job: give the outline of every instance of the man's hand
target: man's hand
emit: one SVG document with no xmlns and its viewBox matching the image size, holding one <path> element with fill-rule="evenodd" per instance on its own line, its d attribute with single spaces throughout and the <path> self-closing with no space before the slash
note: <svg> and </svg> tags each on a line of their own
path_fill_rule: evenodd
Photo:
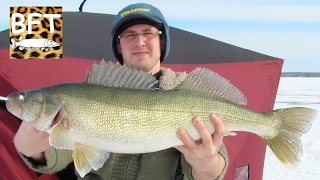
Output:
<svg viewBox="0 0 320 180">
<path fill-rule="evenodd" d="M 193 122 L 200 135 L 202 139 L 200 143 L 195 141 L 182 129 L 178 130 L 177 134 L 179 138 L 185 145 L 176 147 L 175 148 L 184 154 L 186 160 L 192 167 L 192 174 L 195 179 L 216 179 L 220 175 L 224 168 L 225 164 L 224 158 L 218 153 L 219 149 L 223 142 L 222 142 L 225 132 L 225 128 L 220 118 L 215 115 L 211 115 L 210 118 L 215 128 L 215 132 L 211 135 L 207 129 L 201 118 L 197 117 L 193 118 Z"/>
<path fill-rule="evenodd" d="M 16 148 L 18 151 L 26 156 L 31 158 L 37 162 L 41 164 L 45 164 L 46 162 L 43 152 L 49 149 L 50 148 L 49 141 L 49 134 L 45 132 L 42 132 L 38 130 L 23 120 L 14 138 L 14 144 Z"/>
</svg>

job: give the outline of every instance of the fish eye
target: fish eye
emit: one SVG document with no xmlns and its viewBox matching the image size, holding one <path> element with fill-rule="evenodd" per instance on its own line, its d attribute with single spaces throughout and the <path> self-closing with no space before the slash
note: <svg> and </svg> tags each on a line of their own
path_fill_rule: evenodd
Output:
<svg viewBox="0 0 320 180">
<path fill-rule="evenodd" d="M 18 97 L 18 98 L 20 101 L 24 101 L 25 99 L 25 94 L 24 93 L 20 93 Z"/>
</svg>

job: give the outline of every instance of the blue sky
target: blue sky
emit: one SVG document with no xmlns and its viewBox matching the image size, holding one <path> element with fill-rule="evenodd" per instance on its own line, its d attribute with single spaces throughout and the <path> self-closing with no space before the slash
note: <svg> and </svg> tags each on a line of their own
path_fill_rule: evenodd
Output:
<svg viewBox="0 0 320 180">
<path fill-rule="evenodd" d="M 248 49 L 272 56 L 284 59 L 283 72 L 320 72 L 320 0 L 225 0 L 221 1 L 217 0 L 151 0 L 142 2 L 153 4 L 161 10 L 169 24 L 171 26 L 205 36 L 214 39 Z M 46 1 L 42 0 L 14 0 L 6 1 L 2 0 L 0 10 L 0 31 L 4 30 L 9 28 L 9 6 L 62 6 L 64 11 L 76 11 L 83 0 L 75 0 L 71 1 L 63 0 Z M 111 14 L 115 14 L 126 5 L 133 3 L 140 2 L 127 0 L 118 1 L 98 0 L 87 0 L 82 11 L 89 12 Z"/>
</svg>

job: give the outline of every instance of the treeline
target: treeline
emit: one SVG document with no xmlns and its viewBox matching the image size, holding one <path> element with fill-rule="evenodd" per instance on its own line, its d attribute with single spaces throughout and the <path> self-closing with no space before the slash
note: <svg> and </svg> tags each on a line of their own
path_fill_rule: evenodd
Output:
<svg viewBox="0 0 320 180">
<path fill-rule="evenodd" d="M 320 71 L 319 73 L 315 72 L 282 72 L 281 77 L 320 77 Z"/>
</svg>

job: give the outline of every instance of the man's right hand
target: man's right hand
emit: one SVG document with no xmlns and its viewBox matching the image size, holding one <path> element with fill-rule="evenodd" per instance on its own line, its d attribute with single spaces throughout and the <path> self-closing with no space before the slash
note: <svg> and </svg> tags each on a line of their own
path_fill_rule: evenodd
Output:
<svg viewBox="0 0 320 180">
<path fill-rule="evenodd" d="M 49 141 L 49 134 L 45 132 L 42 132 L 38 130 L 23 120 L 14 138 L 14 144 L 17 150 L 21 153 L 28 157 L 29 157 L 40 164 L 46 164 L 46 160 L 43 152 L 49 149 L 50 148 Z"/>
</svg>

